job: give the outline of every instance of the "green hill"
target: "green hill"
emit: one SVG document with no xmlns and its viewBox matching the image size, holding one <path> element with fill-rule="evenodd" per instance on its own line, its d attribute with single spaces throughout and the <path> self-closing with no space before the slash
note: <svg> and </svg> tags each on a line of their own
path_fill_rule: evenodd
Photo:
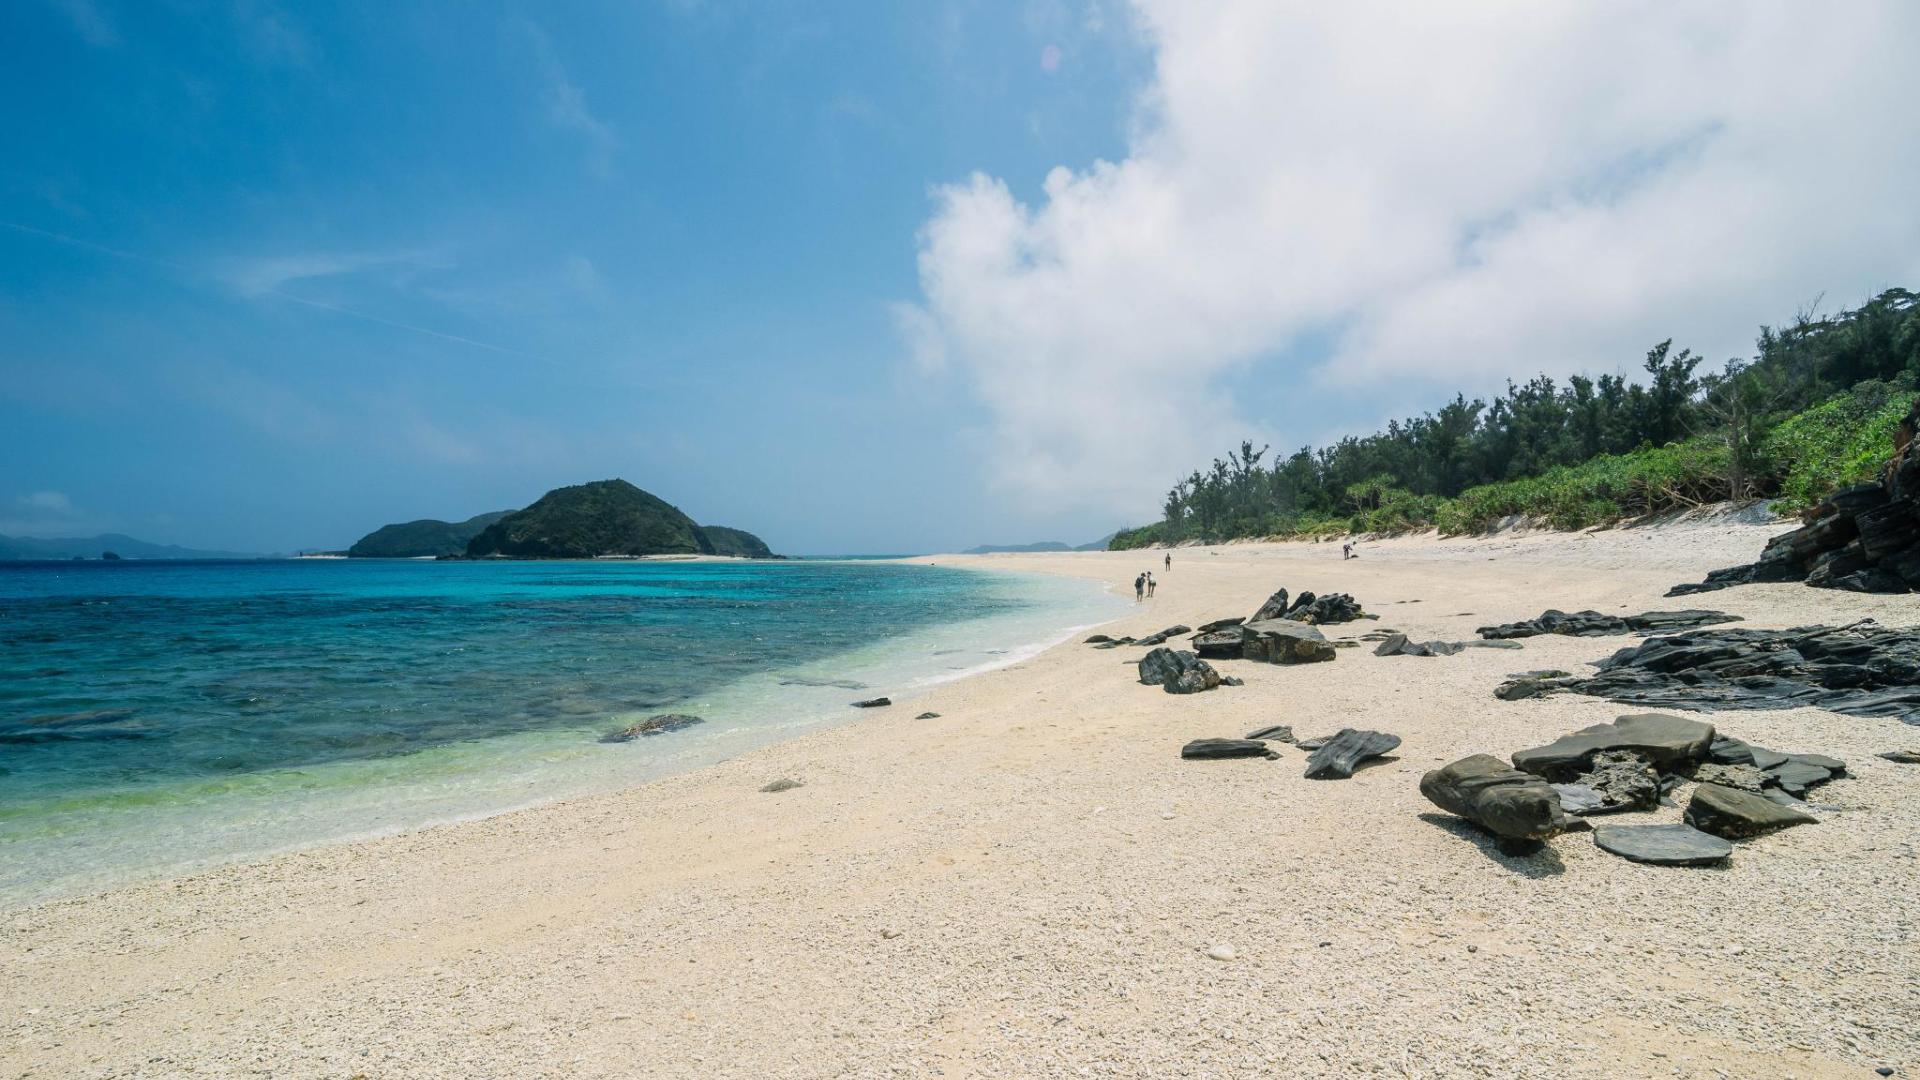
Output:
<svg viewBox="0 0 1920 1080">
<path fill-rule="evenodd" d="M 675 554 L 714 554 L 771 558 L 771 550 L 752 533 L 716 526 L 702 528 L 679 509 L 624 480 L 614 479 L 554 489 L 528 508 L 506 515 L 477 534 L 466 548 L 470 557 L 581 558 Z"/>
<path fill-rule="evenodd" d="M 727 527 L 709 525 L 696 527 L 696 538 L 703 546 L 703 553 L 722 556 L 745 558 L 773 558 L 773 553 L 763 541 L 752 533 Z"/>
<path fill-rule="evenodd" d="M 349 548 L 347 554 L 352 557 L 414 558 L 464 554 L 473 537 L 513 511 L 498 511 L 479 515 L 458 523 L 429 519 L 386 525 L 368 534 Z"/>
</svg>

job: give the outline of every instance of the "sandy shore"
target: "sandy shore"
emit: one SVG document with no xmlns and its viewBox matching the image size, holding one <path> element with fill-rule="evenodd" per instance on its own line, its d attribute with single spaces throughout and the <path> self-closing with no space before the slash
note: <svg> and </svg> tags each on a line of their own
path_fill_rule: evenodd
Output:
<svg viewBox="0 0 1920 1080">
<path fill-rule="evenodd" d="M 1247 685 L 1181 698 L 1134 682 L 1135 651 L 1071 645 L 731 762 L 634 790 L 362 843 L 338 845 L 0 916 L 0 1075 L 29 1077 L 891 1077 L 1613 1076 L 1867 1077 L 1877 1065 L 1920 1071 L 1920 768 L 1881 761 L 1876 752 L 1920 744 L 1920 729 L 1810 710 L 1715 715 L 1721 730 L 1782 750 L 1827 752 L 1848 761 L 1855 776 L 1816 791 L 1822 823 L 1743 843 L 1726 870 L 1653 869 L 1608 856 L 1576 832 L 1535 857 L 1511 858 L 1429 806 L 1415 788 L 1420 772 L 1473 751 L 1504 753 L 1631 710 L 1579 696 L 1501 703 L 1489 691 L 1509 670 L 1575 666 L 1608 655 L 1623 639 L 1551 639 L 1446 658 L 1377 658 L 1360 649 L 1306 668 L 1226 663 Z M 1547 606 L 1623 611 L 1688 605 L 1658 599 L 1668 585 L 1752 556 L 1768 528 L 1717 526 L 1475 541 L 1383 541 L 1342 563 L 1336 545 L 1250 545 L 1177 551 L 1157 597 L 1111 627 L 1123 634 L 1249 612 L 1275 588 L 1352 591 L 1381 623 L 1421 637 L 1470 637 L 1473 626 L 1533 616 Z M 1313 735 L 1351 724 L 1401 734 L 1399 756 L 1342 782 L 1308 782 L 1291 747 L 1280 761 L 1180 762 L 1180 744 L 1276 723 Z M 1920 600 L 1758 585 L 1693 599 L 1768 627 L 1854 619 L 1920 624 Z M 1124 588 L 1159 552 L 936 557 L 934 562 L 1098 577 Z M 805 785 L 776 795 L 758 789 L 784 776 Z M 1222 942 L 1238 960 L 1206 958 Z"/>
</svg>

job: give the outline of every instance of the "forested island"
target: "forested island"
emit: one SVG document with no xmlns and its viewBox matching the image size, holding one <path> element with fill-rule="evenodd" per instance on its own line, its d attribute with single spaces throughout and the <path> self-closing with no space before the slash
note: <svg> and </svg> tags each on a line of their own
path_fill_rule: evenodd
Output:
<svg viewBox="0 0 1920 1080">
<path fill-rule="evenodd" d="M 626 481 L 613 479 L 553 489 L 526 509 L 483 514 L 456 524 L 430 519 L 385 526 L 362 538 L 347 553 L 354 557 L 424 558 L 561 558 L 636 557 L 660 555 L 709 555 L 744 558 L 776 558 L 768 546 L 752 533 L 725 526 L 701 526 L 676 507 Z"/>
<path fill-rule="evenodd" d="M 1892 288 L 1852 310 L 1825 317 L 1802 313 L 1786 329 L 1760 328 L 1755 357 L 1702 373 L 1703 357 L 1664 341 L 1647 352 L 1640 383 L 1619 375 L 1571 376 L 1564 385 L 1542 374 L 1488 402 L 1459 395 L 1437 411 L 1389 424 L 1385 431 L 1275 458 L 1251 443 L 1182 479 L 1167 493 L 1163 520 L 1116 535 L 1114 550 L 1177 542 L 1437 529 L 1444 533 L 1478 532 L 1518 515 L 1568 530 L 1735 499 L 1770 497 L 1781 514 L 1799 511 L 1837 488 L 1871 479 L 1886 459 L 1889 433 L 1907 411 L 1920 379 L 1920 294 Z"/>
</svg>

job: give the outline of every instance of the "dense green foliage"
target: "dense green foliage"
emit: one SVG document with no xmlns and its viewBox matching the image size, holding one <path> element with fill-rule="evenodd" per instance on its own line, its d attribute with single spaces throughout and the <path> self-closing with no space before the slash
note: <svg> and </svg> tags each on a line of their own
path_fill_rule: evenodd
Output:
<svg viewBox="0 0 1920 1080">
<path fill-rule="evenodd" d="M 613 479 L 554 489 L 526 509 L 511 513 L 480 532 L 470 543 L 466 552 L 473 557 L 502 556 L 529 558 L 589 558 L 606 555 L 700 554 L 697 524 L 677 508 L 625 481 Z"/>
<path fill-rule="evenodd" d="M 702 553 L 723 556 L 743 558 L 773 558 L 773 553 L 763 541 L 752 533 L 727 527 L 709 525 L 696 527 L 696 541 L 700 544 Z"/>
<path fill-rule="evenodd" d="M 512 511 L 499 511 L 478 515 L 463 522 L 451 523 L 434 519 L 425 519 L 383 526 L 368 534 L 352 546 L 347 553 L 350 557 L 416 558 L 464 554 L 473 537 Z"/>
<path fill-rule="evenodd" d="M 1619 375 L 1573 376 L 1563 385 L 1544 375 L 1513 385 L 1490 402 L 1458 396 L 1436 412 L 1388 424 L 1386 431 L 1272 459 L 1250 444 L 1179 481 L 1168 494 L 1162 521 L 1115 535 L 1114 549 L 1190 540 L 1380 532 L 1429 527 L 1455 532 L 1483 529 L 1513 514 L 1566 527 L 1577 527 L 1699 505 L 1721 499 L 1780 494 L 1784 510 L 1797 507 L 1844 483 L 1865 478 L 1889 455 L 1892 424 L 1905 410 L 1920 367 L 1920 295 L 1896 288 L 1835 317 L 1799 316 L 1788 329 L 1761 328 L 1756 357 L 1701 374 L 1701 358 L 1666 341 L 1647 352 L 1637 383 Z"/>
</svg>

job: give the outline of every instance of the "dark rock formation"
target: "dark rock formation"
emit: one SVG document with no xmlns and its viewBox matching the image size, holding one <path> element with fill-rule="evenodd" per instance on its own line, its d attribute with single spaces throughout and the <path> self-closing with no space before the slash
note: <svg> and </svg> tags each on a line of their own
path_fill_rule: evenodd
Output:
<svg viewBox="0 0 1920 1080">
<path fill-rule="evenodd" d="M 1878 481 L 1841 489 L 1802 514 L 1802 527 L 1769 539 L 1756 563 L 1711 571 L 1702 583 L 1675 586 L 1667 595 L 1680 596 L 1750 583 L 1803 581 L 1810 586 L 1866 592 L 1904 593 L 1920 587 L 1920 442 L 1913 435 L 1920 422 L 1920 400 L 1916 400 L 1894 435 L 1893 455 Z"/>
<path fill-rule="evenodd" d="M 1516 642 L 1500 640 L 1493 641 L 1453 642 L 1436 640 L 1421 642 L 1412 642 L 1406 635 L 1397 633 L 1387 636 L 1374 650 L 1375 656 L 1420 656 L 1425 657 L 1454 655 L 1468 648 L 1500 648 L 1511 649 L 1522 647 Z"/>
<path fill-rule="evenodd" d="M 1264 740 L 1291 743 L 1295 740 L 1291 725 L 1271 725 L 1249 733 L 1244 737 L 1251 740 Z"/>
<path fill-rule="evenodd" d="M 1239 626 L 1248 620 L 1242 617 L 1233 617 L 1211 621 L 1197 628 L 1196 634 L 1204 635 Z"/>
<path fill-rule="evenodd" d="M 1239 624 L 1235 624 L 1226 628 L 1198 633 L 1189 642 L 1200 657 L 1211 659 L 1230 659 L 1243 657 L 1246 633 Z"/>
<path fill-rule="evenodd" d="M 1253 615 L 1242 621 L 1248 623 L 1281 618 L 1290 607 L 1288 590 L 1281 588 L 1259 607 Z"/>
<path fill-rule="evenodd" d="M 1138 662 L 1139 681 L 1143 684 L 1162 686 L 1168 693 L 1183 694 L 1210 690 L 1220 685 L 1221 681 L 1219 674 L 1212 666 L 1189 651 L 1156 647 Z"/>
<path fill-rule="evenodd" d="M 1537 777 L 1511 768 L 1491 755 L 1481 754 L 1464 758 L 1425 774 L 1419 783 L 1421 793 L 1439 807 L 1508 840 L 1533 841 L 1547 839 L 1567 829 L 1568 823 L 1554 789 Z"/>
<path fill-rule="evenodd" d="M 942 715 L 937 712 L 928 711 L 917 715 L 914 719 L 921 720 L 938 718 Z"/>
<path fill-rule="evenodd" d="M 600 741 L 609 743 L 630 741 L 638 737 L 650 737 L 679 730 L 704 723 L 701 717 L 683 714 L 658 714 L 618 731 L 602 736 Z"/>
<path fill-rule="evenodd" d="M 1270 619 L 1246 623 L 1241 629 L 1243 634 L 1242 656 L 1247 659 L 1279 664 L 1292 664 L 1330 661 L 1336 658 L 1336 650 L 1319 631 L 1308 625 L 1285 619 Z"/>
<path fill-rule="evenodd" d="M 1319 597 L 1311 592 L 1304 592 L 1290 601 L 1288 591 L 1284 588 L 1277 591 L 1245 622 L 1250 623 L 1283 618 L 1306 623 L 1322 625 L 1345 622 L 1367 617 L 1356 600 L 1348 594 L 1340 593 Z M 1223 619 L 1220 624 L 1202 628 L 1202 632 L 1221 629 L 1227 625 Z"/>
<path fill-rule="evenodd" d="M 862 708 L 873 708 L 890 706 L 892 703 L 890 698 L 882 696 L 870 699 L 860 700 L 851 703 L 853 707 Z"/>
<path fill-rule="evenodd" d="M 1747 838 L 1792 825 L 1818 822 L 1815 817 L 1795 809 L 1777 804 L 1756 793 L 1711 783 L 1702 783 L 1696 787 L 1685 813 L 1685 823 L 1700 830 L 1728 839 Z"/>
<path fill-rule="evenodd" d="M 1329 738 L 1309 755 L 1304 776 L 1310 779 L 1346 778 L 1352 777 L 1355 767 L 1363 761 L 1389 753 L 1401 745 L 1401 739 L 1395 735 L 1367 730 L 1350 729 L 1343 729 Z"/>
<path fill-rule="evenodd" d="M 1181 751 L 1181 758 L 1191 760 L 1207 760 L 1254 757 L 1277 759 L 1280 755 L 1268 748 L 1263 741 L 1245 739 L 1205 738 L 1191 741 L 1184 745 Z"/>
<path fill-rule="evenodd" d="M 1844 627 L 1803 627 L 1786 630 L 1723 629 L 1686 632 L 1651 639 L 1598 663 L 1599 673 L 1588 678 L 1553 680 L 1542 691 L 1571 691 L 1635 705 L 1703 711 L 1819 707 L 1848 715 L 1897 717 L 1909 723 L 1920 723 L 1920 628 L 1885 629 L 1867 620 Z"/>
<path fill-rule="evenodd" d="M 1098 633 L 1085 638 L 1083 644 L 1097 644 L 1113 642 L 1117 639 L 1103 633 Z"/>
<path fill-rule="evenodd" d="M 1765 782 L 1765 774 L 1757 767 L 1750 765 L 1709 762 L 1696 766 L 1692 778 L 1702 784 L 1713 784 L 1757 793 L 1761 791 Z"/>
<path fill-rule="evenodd" d="M 769 783 L 758 789 L 763 793 L 778 793 L 798 788 L 804 786 L 802 781 L 786 778 L 782 778 Z"/>
<path fill-rule="evenodd" d="M 1732 844 L 1685 824 L 1636 826 L 1601 826 L 1594 830 L 1595 843 L 1602 849 L 1631 860 L 1657 865 L 1682 866 L 1710 865 L 1725 861 L 1732 853 Z"/>
<path fill-rule="evenodd" d="M 1901 764 L 1920 764 L 1920 750 L 1896 750 L 1881 753 L 1877 756 L 1888 761 Z"/>
<path fill-rule="evenodd" d="M 1548 745 L 1513 753 L 1514 767 L 1552 781 L 1580 783 L 1593 755 L 1603 751 L 1634 751 L 1660 771 L 1675 772 L 1704 758 L 1715 734 L 1712 725 L 1689 719 L 1659 714 L 1635 714 L 1619 717 L 1615 722 L 1592 726 L 1562 737 Z"/>
<path fill-rule="evenodd" d="M 1663 632 L 1740 621 L 1740 617 L 1716 611 L 1699 610 L 1659 611 L 1627 616 L 1606 615 L 1589 610 L 1569 614 L 1550 608 L 1539 616 L 1526 621 L 1479 628 L 1476 632 L 1484 639 L 1508 639 L 1550 634 L 1584 637 Z"/>
<path fill-rule="evenodd" d="M 1192 632 L 1191 628 L 1184 625 L 1175 625 L 1151 635 L 1135 640 L 1133 644 L 1143 646 L 1158 646 L 1175 636 Z"/>
<path fill-rule="evenodd" d="M 1605 750 L 1592 753 L 1587 771 L 1576 777 L 1569 786 L 1584 789 L 1575 797 L 1583 804 L 1580 810 L 1570 812 L 1590 814 L 1652 809 L 1657 804 L 1662 793 L 1661 777 L 1644 755 L 1632 750 Z"/>
<path fill-rule="evenodd" d="M 1298 740 L 1295 745 L 1300 749 L 1306 751 L 1314 751 L 1321 748 L 1332 739 L 1333 735 L 1327 735 Z"/>
</svg>

